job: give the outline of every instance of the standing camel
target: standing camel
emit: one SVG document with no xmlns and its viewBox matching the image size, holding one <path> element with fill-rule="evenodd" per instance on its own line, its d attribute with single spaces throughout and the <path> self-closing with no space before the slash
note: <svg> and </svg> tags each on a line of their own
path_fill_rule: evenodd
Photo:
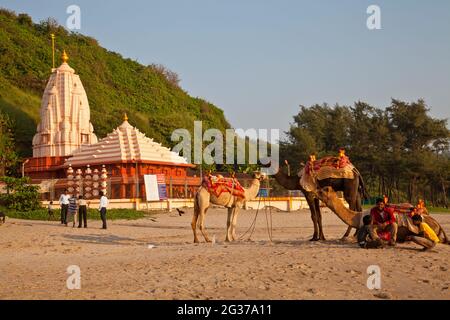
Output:
<svg viewBox="0 0 450 320">
<path fill-rule="evenodd" d="M 226 242 L 236 240 L 236 226 L 239 209 L 243 206 L 244 202 L 255 199 L 260 189 L 260 181 L 266 177 L 259 172 L 255 172 L 254 177 L 249 188 L 244 188 L 244 193 L 245 197 L 243 198 L 233 195 L 228 192 L 224 192 L 217 197 L 216 195 L 210 193 L 204 186 L 201 185 L 194 198 L 194 213 L 191 225 L 194 235 L 194 244 L 199 242 L 197 235 L 197 222 L 206 242 L 211 242 L 206 231 L 205 224 L 204 224 L 206 213 L 211 204 L 227 207 L 228 209 Z"/>
<path fill-rule="evenodd" d="M 311 212 L 311 217 L 314 227 L 314 233 L 310 241 L 326 240 L 323 232 L 320 207 L 320 202 L 317 197 L 316 193 L 307 191 L 301 186 L 299 176 L 289 176 L 280 170 L 273 176 L 279 184 L 288 190 L 299 190 L 303 193 L 305 197 Z M 355 179 L 333 178 L 318 180 L 318 188 L 322 188 L 326 186 L 330 186 L 336 191 L 342 191 L 345 199 L 349 204 L 350 208 L 355 211 L 362 211 L 361 202 L 361 198 L 367 194 L 365 188 L 363 180 L 358 171 L 354 173 Z M 343 238 L 347 237 L 350 233 L 352 226 L 349 226 Z"/>
</svg>

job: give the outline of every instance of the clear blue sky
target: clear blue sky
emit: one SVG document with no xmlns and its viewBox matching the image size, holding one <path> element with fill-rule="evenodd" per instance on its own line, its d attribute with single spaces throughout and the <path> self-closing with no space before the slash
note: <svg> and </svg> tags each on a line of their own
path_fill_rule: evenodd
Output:
<svg viewBox="0 0 450 320">
<path fill-rule="evenodd" d="M 234 127 L 247 128 L 278 128 L 286 131 L 299 106 L 325 102 L 332 104 L 350 104 L 359 99 L 380 107 L 388 106 L 391 97 L 407 100 L 425 99 L 435 117 L 450 118 L 450 0 L 389 0 L 318 0 L 312 1 L 201 0 L 99 1 L 72 0 L 10 1 L 0 0 L 0 5 L 18 12 L 28 12 L 36 22 L 50 16 L 65 24 L 67 6 L 73 4 L 80 6 L 82 23 L 80 32 L 98 39 L 102 46 L 145 64 L 160 63 L 180 74 L 182 87 L 192 95 L 202 97 L 219 106 Z M 374 3 L 381 7 L 382 30 L 369 31 L 366 26 L 366 8 Z"/>
</svg>

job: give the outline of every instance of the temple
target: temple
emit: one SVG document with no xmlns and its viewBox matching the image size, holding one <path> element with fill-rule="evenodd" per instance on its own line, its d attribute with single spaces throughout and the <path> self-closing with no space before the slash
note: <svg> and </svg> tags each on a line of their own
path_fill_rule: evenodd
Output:
<svg viewBox="0 0 450 320">
<path fill-rule="evenodd" d="M 63 62 L 60 67 L 52 69 L 52 73 L 45 89 L 42 99 L 40 114 L 41 121 L 37 128 L 37 132 L 33 139 L 33 158 L 50 157 L 64 157 L 69 156 L 83 145 L 89 144 L 97 142 L 97 138 L 90 120 L 90 110 L 87 96 L 79 77 L 71 67 L 67 64 L 68 58 L 65 50 L 62 57 Z"/>
<path fill-rule="evenodd" d="M 28 159 L 25 164 L 24 170 L 27 176 L 31 177 L 33 183 L 38 183 L 42 186 L 53 185 L 52 190 L 42 190 L 46 194 L 44 199 L 54 199 L 62 190 L 68 186 L 68 172 L 74 172 L 78 180 L 82 178 L 84 172 L 103 172 L 108 178 L 104 183 L 108 185 L 104 187 L 111 199 L 137 198 L 145 198 L 144 174 L 163 174 L 167 184 L 169 197 L 190 197 L 200 182 L 199 178 L 188 175 L 190 169 L 195 167 L 176 153 L 149 138 L 128 122 L 128 117 L 124 115 L 123 123 L 102 139 L 98 140 L 94 132 L 94 128 L 90 120 L 90 110 L 87 96 L 82 84 L 80 78 L 68 64 L 68 56 L 64 50 L 61 66 L 53 69 L 43 95 L 40 111 L 40 122 L 37 127 L 37 132 L 33 139 L 33 157 Z"/>
</svg>

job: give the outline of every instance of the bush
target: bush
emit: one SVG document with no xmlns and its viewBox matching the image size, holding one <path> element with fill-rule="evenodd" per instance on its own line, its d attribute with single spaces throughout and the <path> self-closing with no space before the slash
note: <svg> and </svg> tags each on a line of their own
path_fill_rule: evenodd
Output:
<svg viewBox="0 0 450 320">
<path fill-rule="evenodd" d="M 2 195 L 0 198 L 0 203 L 4 206 L 9 209 L 21 211 L 25 212 L 35 210 L 40 208 L 39 196 L 38 189 L 39 187 L 28 184 L 30 179 L 26 178 L 22 178 L 4 177 L 0 179 L 6 184 L 7 194 Z"/>
<path fill-rule="evenodd" d="M 20 24 L 29 26 L 31 27 L 33 25 L 32 18 L 27 14 L 22 13 L 20 14 L 19 14 L 17 19 Z"/>
<path fill-rule="evenodd" d="M 31 220 L 49 220 L 49 217 L 47 209 L 41 208 L 29 211 L 23 211 L 11 209 L 0 207 L 0 211 L 5 212 L 8 217 L 11 218 Z M 145 216 L 151 215 L 154 213 L 148 214 L 143 211 L 138 211 L 131 209 L 111 209 L 107 211 L 107 220 L 116 220 L 120 219 L 127 220 L 134 220 L 142 218 Z M 96 209 L 88 209 L 88 220 L 100 220 L 100 212 Z M 60 211 L 56 208 L 53 212 L 53 221 L 60 221 Z"/>
</svg>

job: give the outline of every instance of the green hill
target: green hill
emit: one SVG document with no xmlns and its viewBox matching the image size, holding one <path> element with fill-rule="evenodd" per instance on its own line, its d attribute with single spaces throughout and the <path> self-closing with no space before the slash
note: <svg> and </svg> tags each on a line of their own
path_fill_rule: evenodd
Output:
<svg viewBox="0 0 450 320">
<path fill-rule="evenodd" d="M 52 19 L 36 24 L 25 14 L 16 14 L 8 10 L 0 8 L 0 110 L 10 115 L 16 122 L 15 134 L 20 154 L 27 157 L 32 154 L 31 143 L 39 117 L 40 102 L 47 81 L 50 75 L 52 58 L 50 33 L 56 34 L 56 66 L 59 66 L 61 53 L 64 48 L 70 57 L 69 63 L 79 75 L 87 93 L 91 110 L 91 119 L 98 137 L 103 137 L 122 122 L 122 113 L 127 112 L 131 123 L 149 136 L 169 147 L 174 144 L 170 142 L 171 132 L 177 128 L 186 128 L 192 132 L 194 120 L 202 120 L 204 128 L 216 128 L 222 131 L 229 127 L 222 110 L 202 99 L 191 97 L 178 86 L 176 75 L 163 67 L 153 65 L 145 66 L 135 61 L 123 58 L 120 54 L 103 49 L 95 39 L 79 34 L 69 32 L 55 23 Z"/>
</svg>

